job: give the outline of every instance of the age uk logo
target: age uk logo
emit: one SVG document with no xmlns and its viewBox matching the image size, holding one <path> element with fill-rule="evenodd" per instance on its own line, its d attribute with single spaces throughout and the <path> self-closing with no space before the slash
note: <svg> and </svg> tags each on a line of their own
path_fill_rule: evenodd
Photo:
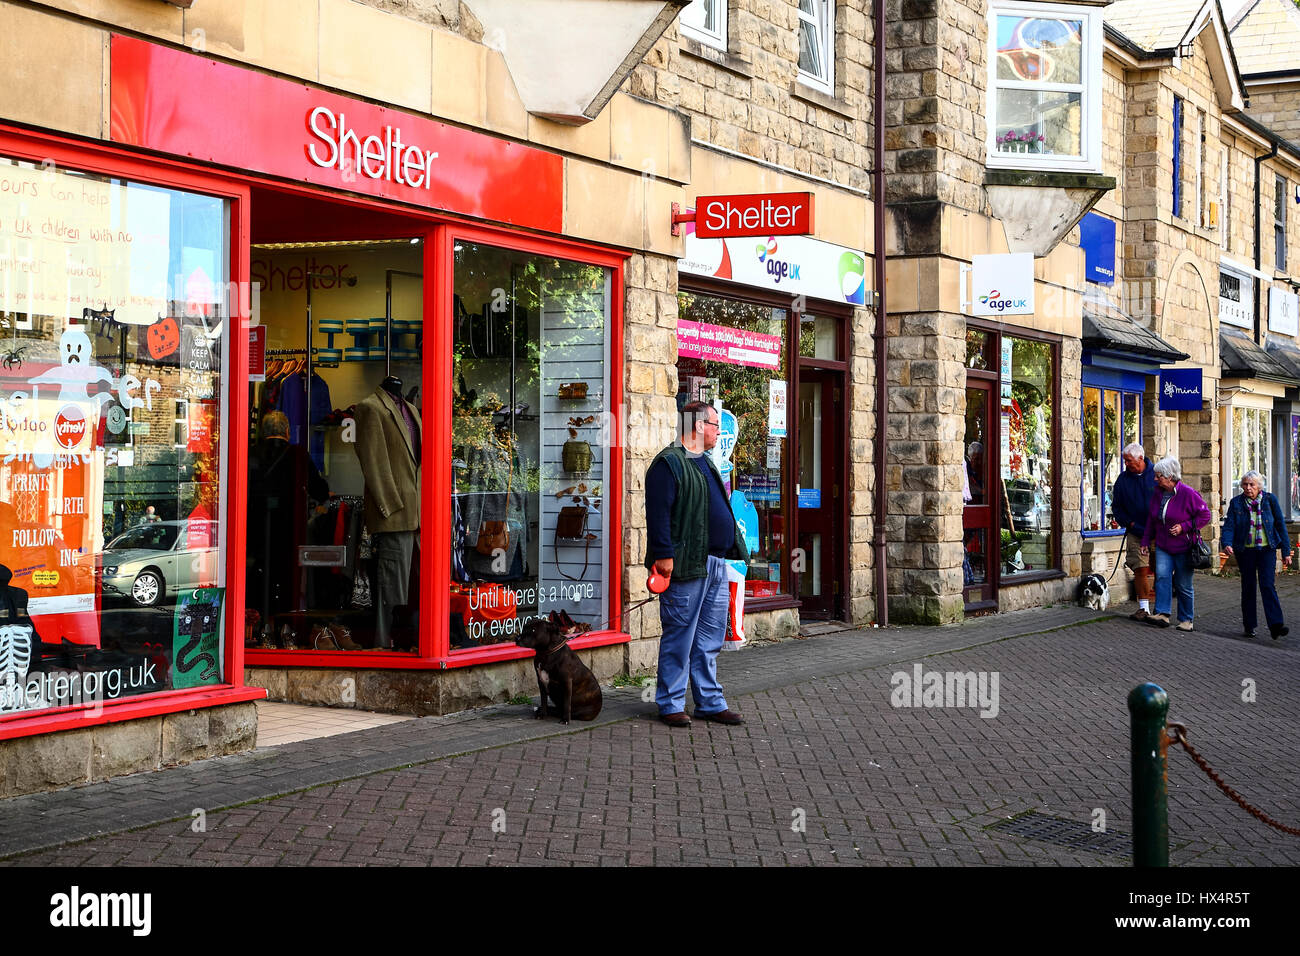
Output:
<svg viewBox="0 0 1300 956">
<path fill-rule="evenodd" d="M 991 291 L 986 295 L 978 297 L 980 304 L 992 310 L 1003 311 L 1014 308 L 1025 308 L 1027 304 L 1027 298 L 1014 299 L 1009 297 L 1002 297 L 997 289 Z"/>
</svg>

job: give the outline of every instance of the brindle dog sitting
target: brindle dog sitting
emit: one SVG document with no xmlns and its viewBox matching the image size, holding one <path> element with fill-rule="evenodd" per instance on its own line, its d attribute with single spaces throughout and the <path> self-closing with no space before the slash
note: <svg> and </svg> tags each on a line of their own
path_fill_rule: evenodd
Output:
<svg viewBox="0 0 1300 956">
<path fill-rule="evenodd" d="M 535 711 L 535 717 L 540 720 L 548 716 L 548 698 L 559 712 L 562 723 L 568 724 L 572 718 L 589 721 L 595 719 L 601 711 L 603 700 L 601 689 L 592 672 L 567 645 L 567 638 L 558 627 L 545 619 L 535 619 L 526 623 L 515 644 L 535 650 L 534 666 L 537 676 L 540 695 L 540 705 Z"/>
</svg>

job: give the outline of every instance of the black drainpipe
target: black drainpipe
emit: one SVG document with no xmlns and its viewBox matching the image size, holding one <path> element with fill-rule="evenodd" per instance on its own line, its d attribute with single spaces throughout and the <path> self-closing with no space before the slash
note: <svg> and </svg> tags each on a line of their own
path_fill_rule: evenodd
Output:
<svg viewBox="0 0 1300 956">
<path fill-rule="evenodd" d="M 886 290 L 886 249 L 885 228 L 886 220 L 884 154 L 886 30 L 886 0 L 875 0 L 874 154 L 873 187 L 874 217 L 874 268 L 876 299 L 875 355 L 876 365 L 876 429 L 873 455 L 875 464 L 874 541 L 876 611 L 877 625 L 887 627 L 889 621 L 886 559 L 887 550 L 886 527 L 887 512 L 885 442 L 888 428 L 887 385 Z"/>
</svg>

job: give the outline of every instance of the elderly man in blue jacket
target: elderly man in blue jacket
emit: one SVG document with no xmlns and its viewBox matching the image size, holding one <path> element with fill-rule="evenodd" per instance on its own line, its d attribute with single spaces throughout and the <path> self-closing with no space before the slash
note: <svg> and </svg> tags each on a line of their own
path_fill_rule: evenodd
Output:
<svg viewBox="0 0 1300 956">
<path fill-rule="evenodd" d="M 1116 522 L 1127 531 L 1126 565 L 1134 572 L 1139 609 L 1130 618 L 1143 622 L 1150 613 L 1150 603 L 1154 596 L 1153 573 L 1148 563 L 1140 554 L 1140 543 L 1143 537 L 1151 499 L 1155 491 L 1155 473 L 1151 461 L 1145 457 L 1142 445 L 1133 443 L 1123 449 L 1122 456 L 1124 468 L 1114 484 L 1112 499 L 1112 514 Z"/>
</svg>

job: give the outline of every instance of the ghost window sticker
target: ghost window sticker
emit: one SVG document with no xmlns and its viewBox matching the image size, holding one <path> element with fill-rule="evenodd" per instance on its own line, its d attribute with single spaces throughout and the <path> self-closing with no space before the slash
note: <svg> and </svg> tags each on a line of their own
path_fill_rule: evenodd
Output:
<svg viewBox="0 0 1300 956">
<path fill-rule="evenodd" d="M 61 334 L 59 346 L 60 365 L 44 372 L 29 380 L 30 385 L 55 384 L 60 387 L 59 402 L 86 402 L 93 401 L 100 405 L 112 399 L 111 391 L 98 390 L 92 398 L 88 391 L 89 387 L 104 382 L 112 389 L 113 379 L 108 371 L 94 363 L 94 354 L 90 339 L 80 327 L 70 327 Z"/>
</svg>

